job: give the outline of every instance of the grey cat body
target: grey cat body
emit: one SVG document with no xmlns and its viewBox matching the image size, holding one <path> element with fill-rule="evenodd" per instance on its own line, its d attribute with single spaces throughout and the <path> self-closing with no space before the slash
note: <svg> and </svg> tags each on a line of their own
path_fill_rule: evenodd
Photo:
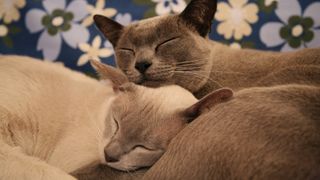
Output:
<svg viewBox="0 0 320 180">
<path fill-rule="evenodd" d="M 250 88 L 237 92 L 232 100 L 216 106 L 207 113 L 202 115 L 175 137 L 170 145 L 168 150 L 165 154 L 147 173 L 143 179 L 153 179 L 166 180 L 173 179 L 177 180 L 182 179 L 300 179 L 320 179 L 320 88 L 315 86 L 295 85 L 284 85 L 265 88 Z M 186 147 L 189 150 L 183 151 Z"/>
<path fill-rule="evenodd" d="M 126 174 L 112 171 L 106 167 L 100 167 L 89 173 L 78 175 L 79 179 L 120 179 L 127 180 L 136 179 L 157 180 L 230 179 L 299 179 L 303 180 L 320 178 L 320 88 L 315 86 L 291 84 L 271 87 L 264 87 L 248 88 L 237 92 L 231 100 L 214 106 L 205 111 L 189 125 L 180 132 L 171 142 L 167 151 L 153 167 L 147 171 L 143 170 Z"/>
</svg>

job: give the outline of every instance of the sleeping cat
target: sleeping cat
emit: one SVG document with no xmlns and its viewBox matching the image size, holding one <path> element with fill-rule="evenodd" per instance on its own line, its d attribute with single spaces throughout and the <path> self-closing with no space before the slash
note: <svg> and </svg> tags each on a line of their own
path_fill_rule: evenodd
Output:
<svg viewBox="0 0 320 180">
<path fill-rule="evenodd" d="M 125 27 L 114 21 L 106 17 L 99 15 L 94 16 L 95 23 L 105 36 L 114 46 L 117 65 L 127 76 L 130 81 L 148 86 L 161 86 L 167 84 L 177 84 L 185 88 L 194 93 L 197 97 L 201 97 L 215 89 L 222 87 L 229 87 L 235 90 L 256 86 L 268 86 L 278 84 L 296 83 L 305 84 L 320 84 L 320 49 L 306 49 L 293 52 L 282 53 L 253 50 L 235 50 L 221 44 L 208 39 L 208 34 L 210 31 L 211 23 L 215 13 L 217 4 L 216 0 L 192 0 L 182 13 L 178 15 L 161 16 L 139 21 Z M 265 81 L 271 79 L 278 79 L 275 81 Z M 294 77 L 290 74 L 294 72 Z"/>
<path fill-rule="evenodd" d="M 291 180 L 295 179 L 304 180 L 320 180 L 320 87 L 316 86 L 291 84 L 269 87 L 247 88 L 236 92 L 231 100 L 225 103 L 214 106 L 209 112 L 201 115 L 179 133 L 170 144 L 167 151 L 155 165 L 148 170 L 142 179 L 147 180 L 218 180 L 241 179 L 264 180 Z"/>
<path fill-rule="evenodd" d="M 190 121 L 197 117 L 200 111 L 211 102 L 222 102 L 232 96 L 232 91 L 228 89 L 220 89 L 207 98 L 199 101 L 188 91 L 175 85 L 153 89 L 129 83 L 127 77 L 117 69 L 102 64 L 96 61 L 92 61 L 92 65 L 99 73 L 102 81 L 100 82 L 60 66 L 26 57 L 18 56 L 0 56 L 0 75 L 1 79 L 0 90 L 0 179 L 75 179 L 68 173 L 76 173 L 85 168 L 93 167 L 101 163 L 105 163 L 114 168 L 125 171 L 151 166 L 159 159 L 166 149 L 171 139 Z"/>
</svg>

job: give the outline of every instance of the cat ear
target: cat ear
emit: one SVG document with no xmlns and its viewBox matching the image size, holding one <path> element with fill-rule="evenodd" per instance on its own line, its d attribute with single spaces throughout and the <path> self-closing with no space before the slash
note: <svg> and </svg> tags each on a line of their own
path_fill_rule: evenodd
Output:
<svg viewBox="0 0 320 180">
<path fill-rule="evenodd" d="M 194 29 L 203 37 L 204 37 L 210 32 L 211 28 L 211 24 L 215 14 L 217 7 L 217 0 L 192 0 L 187 6 L 184 10 L 179 16 L 183 21 L 185 23 L 190 27 Z"/>
<path fill-rule="evenodd" d="M 111 66 L 107 65 L 95 60 L 90 60 L 91 66 L 98 72 L 100 79 L 101 80 L 106 82 L 110 81 L 114 89 L 117 89 L 122 85 L 128 82 L 130 82 L 129 81 L 124 73 L 120 70 Z"/>
<path fill-rule="evenodd" d="M 196 103 L 184 111 L 184 115 L 188 117 L 188 122 L 191 122 L 200 115 L 204 112 L 209 110 L 216 105 L 229 100 L 233 97 L 233 92 L 231 89 L 227 88 L 222 88 L 212 92 L 201 99 Z"/>
<path fill-rule="evenodd" d="M 104 35 L 111 43 L 114 47 L 116 46 L 117 42 L 120 37 L 122 32 L 123 26 L 115 21 L 112 20 L 104 16 L 100 15 L 94 15 L 94 17 L 93 18 L 96 25 L 99 29 Z"/>
</svg>

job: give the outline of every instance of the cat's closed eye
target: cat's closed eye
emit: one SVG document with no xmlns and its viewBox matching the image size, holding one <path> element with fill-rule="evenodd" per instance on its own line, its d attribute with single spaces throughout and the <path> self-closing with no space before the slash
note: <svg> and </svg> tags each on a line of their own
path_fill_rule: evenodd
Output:
<svg viewBox="0 0 320 180">
<path fill-rule="evenodd" d="M 133 55 L 135 55 L 135 51 L 133 49 L 129 48 L 118 48 L 119 51 L 132 54 Z"/>
<path fill-rule="evenodd" d="M 154 149 L 149 147 L 147 147 L 143 145 L 139 145 L 141 144 L 133 146 L 132 150 L 133 149 L 140 148 L 145 149 L 151 151 L 155 150 Z"/>
<path fill-rule="evenodd" d="M 175 41 L 173 40 L 177 40 L 181 37 L 177 36 L 175 37 L 173 37 L 166 40 L 160 43 L 156 46 L 155 51 L 158 51 L 160 47 L 165 45 L 169 43 Z"/>
</svg>

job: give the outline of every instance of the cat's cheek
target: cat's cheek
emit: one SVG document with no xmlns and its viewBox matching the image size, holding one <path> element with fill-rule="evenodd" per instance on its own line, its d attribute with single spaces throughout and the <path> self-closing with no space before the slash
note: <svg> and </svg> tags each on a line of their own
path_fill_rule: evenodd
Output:
<svg viewBox="0 0 320 180">
<path fill-rule="evenodd" d="M 127 69 L 134 66 L 134 61 L 133 63 L 134 57 L 135 56 L 131 53 L 127 52 L 116 52 L 116 60 L 118 67 L 125 69 Z"/>
</svg>

